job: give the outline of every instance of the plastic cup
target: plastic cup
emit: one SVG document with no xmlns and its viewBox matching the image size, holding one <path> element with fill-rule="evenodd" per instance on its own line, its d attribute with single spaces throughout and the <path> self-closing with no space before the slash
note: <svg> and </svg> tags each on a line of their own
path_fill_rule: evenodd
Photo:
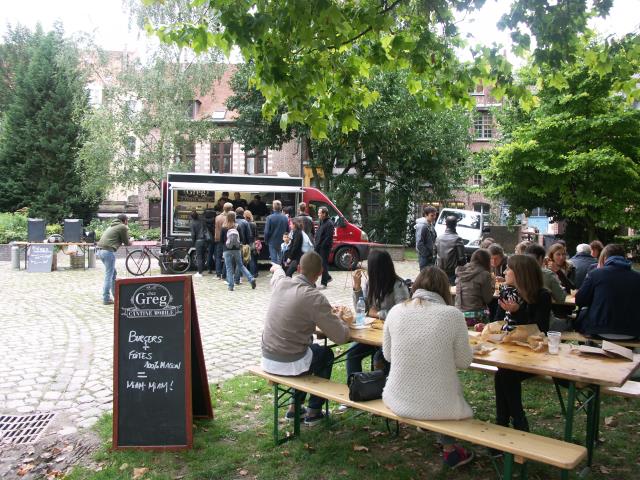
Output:
<svg viewBox="0 0 640 480">
<path fill-rule="evenodd" d="M 554 331 L 550 331 L 547 333 L 548 341 L 548 348 L 549 354 L 556 355 L 559 353 L 559 349 L 561 341 L 561 332 Z"/>
</svg>

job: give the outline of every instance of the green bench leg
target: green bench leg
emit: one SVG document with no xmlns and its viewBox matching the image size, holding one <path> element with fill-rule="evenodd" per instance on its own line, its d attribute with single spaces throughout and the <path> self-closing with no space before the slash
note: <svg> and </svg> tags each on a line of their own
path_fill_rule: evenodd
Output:
<svg viewBox="0 0 640 480">
<path fill-rule="evenodd" d="M 503 473 L 503 480 L 511 480 L 513 476 L 514 458 L 513 454 L 507 453 L 505 452 L 503 455 L 504 460 Z"/>
<path fill-rule="evenodd" d="M 283 388 L 278 384 L 274 382 L 274 416 L 273 420 L 274 424 L 273 429 L 274 443 L 277 445 L 284 443 L 300 435 L 300 419 L 301 403 L 295 394 L 295 390 L 291 388 Z M 283 438 L 280 438 L 279 433 L 280 408 L 285 406 L 285 411 L 287 410 L 292 397 L 294 401 L 294 430 L 293 435 L 287 435 Z"/>
</svg>

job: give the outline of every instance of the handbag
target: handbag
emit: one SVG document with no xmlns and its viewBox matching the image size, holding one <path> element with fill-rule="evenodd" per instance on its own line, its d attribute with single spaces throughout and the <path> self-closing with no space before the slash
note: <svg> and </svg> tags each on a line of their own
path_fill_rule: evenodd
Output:
<svg viewBox="0 0 640 480">
<path fill-rule="evenodd" d="M 383 370 L 376 370 L 369 372 L 359 372 L 351 374 L 348 379 L 349 395 L 349 399 L 353 401 L 367 401 L 382 398 L 382 394 L 387 378 Z"/>
<path fill-rule="evenodd" d="M 251 253 L 249 245 L 245 245 L 247 244 L 241 246 L 241 250 L 243 262 L 245 265 L 248 264 L 251 258 Z"/>
</svg>

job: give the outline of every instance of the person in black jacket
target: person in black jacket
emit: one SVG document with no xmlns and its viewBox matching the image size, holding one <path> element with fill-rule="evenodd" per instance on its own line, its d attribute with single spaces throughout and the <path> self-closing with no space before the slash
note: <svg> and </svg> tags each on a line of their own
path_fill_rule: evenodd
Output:
<svg viewBox="0 0 640 480">
<path fill-rule="evenodd" d="M 210 238 L 204 220 L 200 218 L 198 213 L 194 210 L 191 214 L 190 230 L 191 234 L 192 243 L 196 250 L 197 272 L 196 277 L 201 277 L 204 266 L 204 259 L 207 252 L 208 243 Z"/>
<path fill-rule="evenodd" d="M 591 256 L 591 247 L 587 244 L 579 244 L 576 249 L 576 255 L 570 258 L 570 262 L 575 266 L 575 272 L 574 283 L 576 289 L 580 289 L 588 272 L 591 270 L 590 266 L 597 264 L 597 259 Z"/>
<path fill-rule="evenodd" d="M 332 221 L 329 217 L 328 210 L 326 207 L 319 207 L 319 213 L 320 223 L 315 235 L 315 251 L 321 256 L 323 269 L 320 288 L 326 288 L 328 284 L 332 279 L 328 271 L 328 260 L 333 244 L 333 237 L 335 228 Z"/>
<path fill-rule="evenodd" d="M 215 236 L 215 221 L 216 213 L 214 209 L 207 208 L 204 212 L 204 222 L 210 237 L 209 241 L 207 243 L 208 252 L 207 259 L 207 265 L 208 273 L 212 274 L 215 267 L 215 244 L 214 240 Z"/>
<path fill-rule="evenodd" d="M 244 218 L 248 224 L 250 237 L 249 238 L 249 244 L 251 253 L 251 257 L 248 268 L 254 277 L 258 277 L 259 274 L 258 269 L 258 252 L 256 246 L 256 241 L 258 238 L 258 232 L 257 225 L 254 220 L 251 210 L 244 210 Z"/>
<path fill-rule="evenodd" d="M 315 244 L 314 239 L 314 226 L 312 217 L 306 213 L 307 206 L 305 202 L 301 202 L 298 207 L 298 216 L 295 218 L 298 218 L 302 221 L 303 229 L 307 235 L 311 242 Z"/>
<path fill-rule="evenodd" d="M 297 269 L 301 256 L 302 258 L 303 234 L 303 226 L 302 221 L 298 218 L 293 219 L 293 228 L 289 235 L 291 239 L 290 245 L 283 256 L 282 266 L 286 273 L 286 276 L 291 277 Z"/>
<path fill-rule="evenodd" d="M 449 279 L 450 285 L 455 285 L 455 271 L 457 267 L 466 264 L 466 259 L 464 249 L 464 243 L 461 237 L 456 233 L 457 221 L 457 217 L 451 216 L 446 217 L 446 229 L 444 234 L 436 239 L 437 262 L 437 266 L 446 272 Z"/>
<path fill-rule="evenodd" d="M 631 267 L 631 262 L 626 259 L 624 249 L 621 245 L 609 244 L 602 250 L 601 257 L 604 262 L 604 266 L 595 269 L 588 274 L 576 295 L 576 303 L 581 309 L 578 319 L 578 330 L 588 335 L 598 335 L 604 338 L 615 336 L 619 339 L 623 336 L 630 339 L 640 337 L 640 310 L 637 305 L 638 297 L 640 290 L 640 273 L 635 271 Z"/>
<path fill-rule="evenodd" d="M 504 326 L 513 328 L 517 325 L 536 324 L 542 332 L 548 332 L 551 307 L 551 296 L 549 291 L 544 288 L 541 268 L 534 258 L 526 255 L 514 255 L 508 258 L 508 267 L 505 273 L 505 284 L 517 288 L 521 302 L 500 300 L 496 319 L 504 318 L 507 311 L 511 314 L 509 324 Z M 531 374 L 499 368 L 494 378 L 494 382 L 496 398 L 496 424 L 508 427 L 510 421 L 515 429 L 529 431 L 529 425 L 522 404 L 522 381 L 532 376 Z"/>
<path fill-rule="evenodd" d="M 245 248 L 244 245 L 249 246 L 253 239 L 251 234 L 251 230 L 249 224 L 244 217 L 244 210 L 241 206 L 235 209 L 236 214 L 236 219 L 237 227 L 240 237 L 243 248 Z M 235 283 L 239 284 L 241 275 L 241 271 L 238 265 L 236 265 L 235 278 Z"/>
</svg>

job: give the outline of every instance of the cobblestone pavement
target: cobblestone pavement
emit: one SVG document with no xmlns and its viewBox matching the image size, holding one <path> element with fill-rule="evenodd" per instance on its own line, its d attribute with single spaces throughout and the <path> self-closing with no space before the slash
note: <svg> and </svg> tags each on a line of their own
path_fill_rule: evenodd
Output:
<svg viewBox="0 0 640 480">
<path fill-rule="evenodd" d="M 66 435 L 94 424 L 100 415 L 112 409 L 113 307 L 101 303 L 101 288 L 104 269 L 99 260 L 95 269 L 79 270 L 68 269 L 68 260 L 60 253 L 59 264 L 61 270 L 49 273 L 28 273 L 23 270 L 12 270 L 9 263 L 0 261 L 0 306 L 3 314 L 0 353 L 0 414 L 12 414 L 53 411 L 58 413 L 55 430 L 48 435 Z M 205 359 L 210 383 L 216 383 L 242 372 L 245 367 L 258 362 L 260 357 L 260 339 L 264 317 L 271 293 L 268 271 L 261 270 L 256 290 L 252 290 L 246 280 L 233 293 L 227 290 L 226 283 L 208 275 L 194 279 L 196 298 Z M 351 305 L 351 281 L 347 272 L 334 271 L 332 281 L 324 292 L 333 304 Z M 396 262 L 397 273 L 406 278 L 416 276 L 418 269 L 417 262 Z M 128 275 L 121 259 L 116 262 L 119 276 Z"/>
</svg>

